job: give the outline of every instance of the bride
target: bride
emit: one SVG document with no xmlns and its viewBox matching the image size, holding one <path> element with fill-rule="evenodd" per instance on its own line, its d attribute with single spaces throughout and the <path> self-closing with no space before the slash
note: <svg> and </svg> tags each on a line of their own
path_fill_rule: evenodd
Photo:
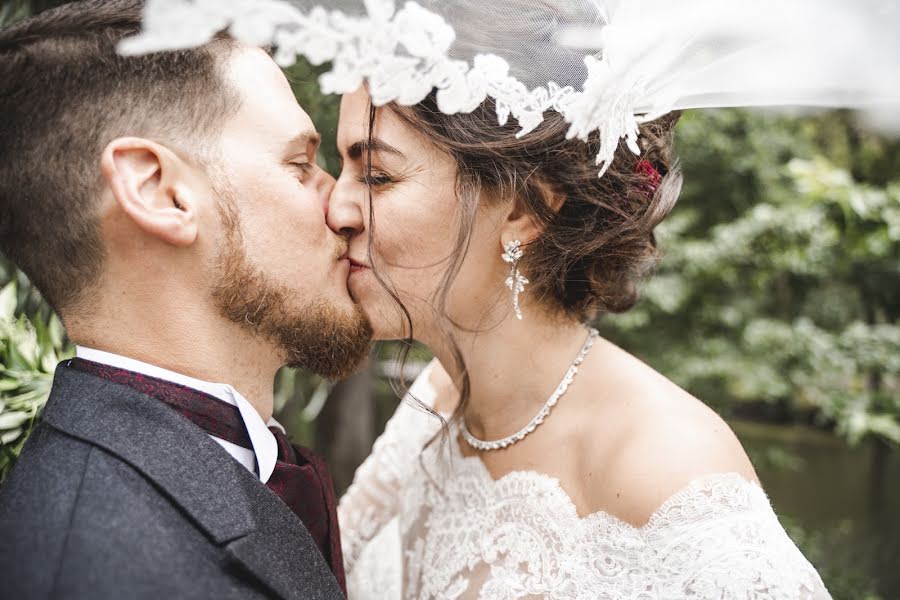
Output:
<svg viewBox="0 0 900 600">
<path fill-rule="evenodd" d="M 342 98 L 337 146 L 344 165 L 328 205 L 328 225 L 350 237 L 350 292 L 369 314 L 378 338 L 415 338 L 428 346 L 437 357 L 414 384 L 340 503 L 339 512 L 351 598 L 829 598 L 820 578 L 782 529 L 741 445 L 726 423 L 704 404 L 586 325 L 601 313 L 626 311 L 636 300 L 635 283 L 657 254 L 652 231 L 676 201 L 681 181 L 671 153 L 672 116 L 644 125 L 639 157 L 622 146 L 603 178 L 598 178 L 591 144 L 566 139 L 567 124 L 552 116 L 524 140 L 516 140 L 512 126 L 498 127 L 490 100 L 468 115 L 447 116 L 437 109 L 434 94 L 413 107 L 372 107 L 365 88 Z M 443 434 L 440 419 L 412 407 L 421 403 L 450 422 Z"/>
</svg>

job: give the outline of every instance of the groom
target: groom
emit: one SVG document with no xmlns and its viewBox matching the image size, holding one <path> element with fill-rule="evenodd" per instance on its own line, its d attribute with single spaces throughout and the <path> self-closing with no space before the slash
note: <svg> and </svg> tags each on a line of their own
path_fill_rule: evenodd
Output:
<svg viewBox="0 0 900 600">
<path fill-rule="evenodd" d="M 18 265 L 61 315 L 78 355 L 58 367 L 48 405 L 7 482 L 0 489 L 0 596 L 12 598 L 341 598 L 343 573 L 331 481 L 320 459 L 301 448 L 293 448 L 273 418 L 273 377 L 283 364 L 304 366 L 332 379 L 347 375 L 366 357 L 371 335 L 369 322 L 348 295 L 346 245 L 325 223 L 332 179 L 315 164 L 319 137 L 308 115 L 298 105 L 284 76 L 265 52 L 241 46 L 224 35 L 200 49 L 128 58 L 115 54 L 117 41 L 139 30 L 139 1 L 90 0 L 48 11 L 0 32 L 0 250 Z"/>
</svg>

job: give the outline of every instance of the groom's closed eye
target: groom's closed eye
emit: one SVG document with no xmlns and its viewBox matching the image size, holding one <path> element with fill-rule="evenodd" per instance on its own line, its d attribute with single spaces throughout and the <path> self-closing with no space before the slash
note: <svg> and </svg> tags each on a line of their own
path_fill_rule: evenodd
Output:
<svg viewBox="0 0 900 600">
<path fill-rule="evenodd" d="M 288 163 L 297 170 L 297 178 L 301 183 L 305 183 L 308 179 L 315 171 L 316 165 L 304 159 L 293 159 Z"/>
<path fill-rule="evenodd" d="M 292 168 L 301 183 L 306 183 L 315 172 L 317 168 L 315 161 L 316 155 L 321 139 L 320 135 L 314 131 L 303 131 L 293 136 L 287 143 L 284 152 L 286 156 L 285 164 Z"/>
</svg>

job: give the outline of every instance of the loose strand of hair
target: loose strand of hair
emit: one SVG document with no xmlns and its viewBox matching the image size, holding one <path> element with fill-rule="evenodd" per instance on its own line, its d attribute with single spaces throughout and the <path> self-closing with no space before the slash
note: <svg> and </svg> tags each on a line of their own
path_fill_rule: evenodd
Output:
<svg viewBox="0 0 900 600">
<path fill-rule="evenodd" d="M 366 190 L 368 202 L 369 230 L 367 245 L 367 251 L 373 274 L 378 282 L 390 297 L 401 313 L 406 327 L 405 336 L 401 341 L 397 357 L 397 376 L 389 377 L 389 382 L 393 391 L 403 401 L 407 398 L 412 401 L 413 407 L 424 411 L 437 418 L 442 423 L 442 429 L 447 428 L 446 420 L 435 410 L 410 393 L 409 387 L 404 380 L 403 375 L 414 340 L 414 329 L 411 314 L 403 302 L 393 284 L 381 273 L 376 264 L 374 248 L 375 230 L 375 216 L 372 187 L 373 143 L 376 115 L 376 108 L 370 99 L 368 106 L 368 119 L 367 128 L 368 140 L 365 163 L 366 183 Z"/>
</svg>

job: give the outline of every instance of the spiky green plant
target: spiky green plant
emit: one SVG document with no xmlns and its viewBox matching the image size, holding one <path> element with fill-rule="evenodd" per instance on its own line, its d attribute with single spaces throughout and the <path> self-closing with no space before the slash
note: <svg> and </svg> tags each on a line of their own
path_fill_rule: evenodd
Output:
<svg viewBox="0 0 900 600">
<path fill-rule="evenodd" d="M 45 405 L 51 387 L 54 369 L 60 360 L 72 354 L 71 347 L 67 344 L 61 322 L 54 314 L 46 321 L 39 313 L 30 321 L 25 315 L 15 316 L 17 303 L 16 282 L 12 281 L 0 290 L 0 482 L 6 477 Z"/>
</svg>

